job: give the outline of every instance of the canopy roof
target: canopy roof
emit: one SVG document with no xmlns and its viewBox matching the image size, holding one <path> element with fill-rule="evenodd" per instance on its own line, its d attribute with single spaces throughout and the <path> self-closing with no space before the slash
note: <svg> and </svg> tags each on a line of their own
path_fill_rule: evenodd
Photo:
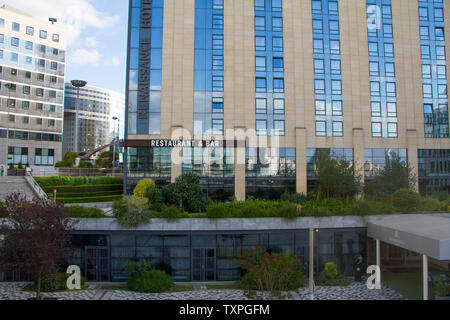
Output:
<svg viewBox="0 0 450 320">
<path fill-rule="evenodd" d="M 372 238 L 412 251 L 431 257 L 438 260 L 450 260 L 450 218 L 439 216 L 420 214 L 405 215 L 386 216 L 376 221 L 368 222 L 368 228 L 367 235 Z"/>
</svg>

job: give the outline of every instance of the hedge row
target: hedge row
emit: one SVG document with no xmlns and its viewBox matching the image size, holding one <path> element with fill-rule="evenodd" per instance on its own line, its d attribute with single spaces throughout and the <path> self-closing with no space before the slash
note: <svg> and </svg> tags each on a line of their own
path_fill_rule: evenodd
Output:
<svg viewBox="0 0 450 320">
<path fill-rule="evenodd" d="M 92 197 L 69 198 L 58 198 L 57 196 L 57 202 L 62 202 L 66 204 L 79 203 L 83 203 L 104 202 L 112 202 L 121 198 L 123 196 L 121 195 L 112 195 L 112 196 Z"/>
<path fill-rule="evenodd" d="M 113 184 L 111 185 L 97 185 L 93 186 L 93 185 L 70 186 L 66 186 L 42 187 L 43 191 L 47 193 L 48 194 L 52 194 L 54 189 L 56 189 L 58 194 L 59 193 L 81 193 L 105 191 L 123 191 L 123 185 Z"/>
<path fill-rule="evenodd" d="M 101 197 L 105 196 L 122 195 L 124 191 L 120 190 L 116 190 L 112 191 L 94 191 L 87 193 L 89 194 L 81 193 L 57 193 L 57 198 L 79 198 L 82 196 L 86 195 L 90 197 Z M 54 195 L 49 193 L 48 192 L 48 196 L 52 197 Z"/>
<path fill-rule="evenodd" d="M 36 177 L 35 179 L 41 187 L 69 186 L 92 185 L 106 185 L 119 184 L 123 184 L 123 179 L 119 178 L 111 177 L 80 177 L 58 176 L 52 177 Z"/>
</svg>

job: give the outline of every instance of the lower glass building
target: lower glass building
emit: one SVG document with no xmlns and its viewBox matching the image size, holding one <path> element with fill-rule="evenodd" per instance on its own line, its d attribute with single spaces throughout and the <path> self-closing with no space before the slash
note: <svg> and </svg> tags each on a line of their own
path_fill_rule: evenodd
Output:
<svg viewBox="0 0 450 320">
<path fill-rule="evenodd" d="M 299 230 L 228 231 L 190 232 L 140 232 L 136 231 L 98 232 L 76 232 L 73 236 L 73 243 L 76 248 L 76 254 L 71 264 L 80 266 L 84 277 L 89 281 L 101 282 L 126 280 L 130 274 L 124 269 L 126 263 L 131 260 L 143 262 L 148 261 L 152 266 L 166 270 L 176 282 L 197 281 L 238 281 L 243 273 L 235 259 L 237 255 L 254 248 L 255 244 L 269 249 L 273 252 L 285 252 L 295 255 L 303 264 L 307 272 L 309 263 L 309 229 Z M 315 233 L 315 272 L 322 271 L 326 262 L 335 262 L 339 270 L 347 275 L 353 275 L 353 259 L 355 255 L 362 255 L 366 261 L 367 252 L 366 235 L 366 228 L 340 228 L 336 229 L 321 229 Z M 25 273 L 17 271 L 0 273 L 0 280 L 7 281 L 16 281 L 30 279 Z"/>
</svg>

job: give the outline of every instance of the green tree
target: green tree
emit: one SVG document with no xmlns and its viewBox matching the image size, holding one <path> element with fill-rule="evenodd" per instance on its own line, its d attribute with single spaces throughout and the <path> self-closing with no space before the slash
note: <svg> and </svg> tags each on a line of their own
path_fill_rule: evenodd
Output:
<svg viewBox="0 0 450 320">
<path fill-rule="evenodd" d="M 94 167 L 91 162 L 87 161 L 80 161 L 79 166 L 77 167 L 82 168 L 92 168 Z"/>
<path fill-rule="evenodd" d="M 179 207 L 184 210 L 191 212 L 203 212 L 206 208 L 206 200 L 203 194 L 202 189 L 200 185 L 200 177 L 193 173 L 185 173 L 177 178 L 175 182 L 171 184 L 164 186 L 162 190 L 164 198 L 168 204 L 172 204 Z"/>
<path fill-rule="evenodd" d="M 142 179 L 144 180 L 140 180 L 136 186 L 133 191 L 133 195 L 136 197 L 143 198 L 146 196 L 146 192 L 150 192 L 156 188 L 156 186 L 155 182 L 151 179 Z"/>
<path fill-rule="evenodd" d="M 111 151 L 107 151 L 100 153 L 96 161 L 96 166 L 100 168 L 111 168 L 113 167 L 113 163 L 114 153 Z M 116 152 L 116 156 L 115 158 L 116 160 L 118 159 L 118 155 Z"/>
<path fill-rule="evenodd" d="M 63 160 L 56 163 L 55 166 L 55 167 L 60 168 L 70 168 L 74 167 L 76 158 L 78 157 L 78 154 L 76 152 L 70 151 L 63 156 Z"/>
<path fill-rule="evenodd" d="M 386 165 L 384 170 L 380 172 L 371 180 L 366 183 L 364 189 L 364 194 L 370 197 L 375 197 L 389 195 L 400 189 L 407 189 L 414 190 L 417 178 L 413 172 L 411 167 L 408 162 L 403 162 L 396 154 L 390 159 L 386 158 Z"/>
<path fill-rule="evenodd" d="M 355 172 L 355 165 L 343 159 L 338 159 L 331 157 L 328 150 L 318 150 L 318 156 L 315 163 L 316 167 L 315 173 L 318 180 L 319 189 L 322 194 L 328 198 L 334 197 L 339 198 L 353 197 L 360 193 L 362 189 L 361 176 Z"/>
</svg>

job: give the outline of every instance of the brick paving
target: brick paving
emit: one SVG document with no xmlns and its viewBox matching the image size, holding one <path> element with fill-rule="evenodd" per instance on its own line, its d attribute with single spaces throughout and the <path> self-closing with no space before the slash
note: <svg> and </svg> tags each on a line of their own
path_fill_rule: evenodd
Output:
<svg viewBox="0 0 450 320">
<path fill-rule="evenodd" d="M 197 290 L 192 291 L 168 293 L 155 293 L 151 294 L 143 293 L 139 293 L 123 290 L 103 290 L 98 288 L 98 286 L 90 286 L 87 290 L 71 292 L 42 293 L 42 296 L 46 298 L 56 298 L 60 300 L 250 300 L 243 290 L 207 290 L 203 287 Z M 315 291 L 314 300 L 405 300 L 404 297 L 393 290 L 383 286 L 381 290 L 368 290 L 366 286 L 365 282 L 359 283 L 352 282 L 348 287 L 316 287 Z M 10 283 L 0 282 L 0 300 L 26 300 L 35 297 L 35 293 L 29 292 L 23 292 L 20 290 L 28 284 L 26 283 Z M 283 294 L 283 299 L 296 300 L 310 300 L 308 293 L 308 288 L 302 288 L 295 292 L 288 292 Z M 257 293 L 249 297 L 256 300 L 271 299 L 267 293 Z"/>
</svg>

